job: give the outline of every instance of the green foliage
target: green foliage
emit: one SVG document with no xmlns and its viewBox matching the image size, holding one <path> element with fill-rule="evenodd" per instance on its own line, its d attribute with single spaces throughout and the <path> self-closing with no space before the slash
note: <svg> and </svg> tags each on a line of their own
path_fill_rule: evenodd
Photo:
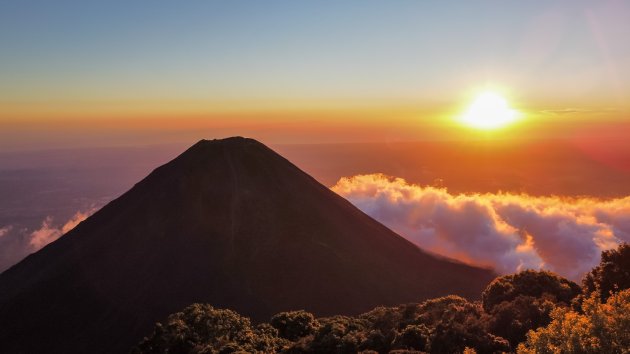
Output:
<svg viewBox="0 0 630 354">
<path fill-rule="evenodd" d="M 462 313 L 462 309 L 468 308 L 469 309 L 472 304 L 467 300 L 458 296 L 450 295 L 444 297 L 428 300 L 421 304 L 418 312 L 419 316 L 416 318 L 415 323 L 421 323 L 430 327 L 434 327 L 446 320 L 450 320 L 454 316 Z"/>
<path fill-rule="evenodd" d="M 495 353 L 509 350 L 509 343 L 504 339 L 488 332 L 486 326 L 486 316 L 480 304 L 469 302 L 461 297 L 450 296 L 425 302 L 421 307 L 425 310 L 418 320 L 432 329 L 429 347 L 431 353 L 462 353 L 466 347 L 472 347 L 483 353 Z"/>
<path fill-rule="evenodd" d="M 430 352 L 435 353 L 463 352 L 466 347 L 474 347 L 481 353 L 490 353 L 509 349 L 506 341 L 487 332 L 484 326 L 483 310 L 480 306 L 455 295 L 427 301 L 421 304 L 409 304 L 396 307 L 379 307 L 358 317 L 338 316 L 316 319 L 310 313 L 303 311 L 283 312 L 272 317 L 271 324 L 263 323 L 254 328 L 248 319 L 232 311 L 215 309 L 208 305 L 193 304 L 181 312 L 171 315 L 165 325 L 158 324 L 152 336 L 144 339 L 134 351 L 141 353 L 226 353 L 249 352 L 318 353 L 356 353 L 362 351 L 412 353 Z"/>
<path fill-rule="evenodd" d="M 580 288 L 574 283 L 549 272 L 526 271 L 497 278 L 482 293 L 483 302 L 471 302 L 459 296 L 449 296 L 392 307 L 379 307 L 355 317 L 341 316 L 318 318 L 306 311 L 281 312 L 271 317 L 270 322 L 253 326 L 249 319 L 229 310 L 216 309 L 209 305 L 194 304 L 170 316 L 164 324 L 157 324 L 151 336 L 143 340 L 133 351 L 137 353 L 335 353 L 481 353 L 502 353 L 518 348 L 519 353 L 630 353 L 630 290 L 621 290 L 628 287 L 628 263 L 630 247 L 622 244 L 617 250 L 604 252 L 601 264 L 586 276 L 584 282 L 588 296 L 580 295 L 581 300 L 577 301 Z M 609 291 L 605 297 L 598 291 Z M 574 308 L 568 307 L 572 300 Z"/>
<path fill-rule="evenodd" d="M 403 319 L 402 312 L 401 314 L 400 308 L 380 306 L 372 310 L 359 316 L 362 319 L 368 321 L 371 325 L 371 327 L 384 333 L 399 329 L 399 327 Z"/>
<path fill-rule="evenodd" d="M 319 327 L 319 323 L 311 313 L 304 311 L 293 311 L 289 312 L 282 312 L 273 316 L 270 321 L 270 325 L 277 329 L 280 337 L 293 341 L 295 341 L 300 338 L 314 333 L 317 327 Z"/>
<path fill-rule="evenodd" d="M 355 353 L 359 351 L 360 344 L 367 339 L 367 333 L 368 325 L 367 321 L 360 319 L 344 316 L 336 316 L 327 318 L 320 320 L 321 325 L 314 335 L 309 347 L 309 352 L 322 353 Z"/>
<path fill-rule="evenodd" d="M 597 291 L 601 297 L 601 301 L 605 302 L 611 293 L 630 288 L 630 244 L 624 243 L 619 246 L 615 249 L 602 252 L 601 260 L 598 266 L 591 270 L 583 279 L 583 289 L 586 295 Z"/>
<path fill-rule="evenodd" d="M 495 335 L 507 339 L 513 348 L 523 341 L 528 331 L 546 325 L 551 321 L 550 314 L 553 309 L 558 306 L 568 306 L 571 302 L 580 292 L 579 286 L 573 282 L 547 271 L 526 270 L 518 273 L 499 277 L 489 284 L 482 294 L 483 307 L 488 315 L 487 324 L 488 330 Z"/>
<path fill-rule="evenodd" d="M 380 353 L 387 353 L 391 350 L 393 341 L 395 340 L 397 334 L 398 333 L 394 331 L 387 334 L 383 334 L 380 330 L 370 330 L 367 334 L 366 339 L 361 343 L 360 348 L 365 351 L 371 350 Z"/>
<path fill-rule="evenodd" d="M 416 304 L 410 304 L 397 307 L 378 307 L 358 317 L 368 322 L 370 330 L 365 341 L 361 345 L 362 348 L 367 348 L 378 351 L 380 353 L 388 353 L 393 347 L 393 343 L 399 334 L 399 331 L 404 329 L 408 325 L 413 322 L 417 316 L 413 316 L 413 312 L 407 309 L 420 307 Z"/>
<path fill-rule="evenodd" d="M 488 332 L 486 328 L 487 319 L 480 304 L 471 302 L 459 296 L 448 296 L 440 298 L 428 300 L 421 304 L 409 304 L 396 307 L 379 307 L 359 317 L 368 321 L 372 330 L 363 344 L 362 348 L 376 350 L 380 353 L 387 353 L 391 350 L 401 351 L 424 351 L 432 353 L 461 353 L 467 346 L 476 348 L 483 352 L 492 353 L 509 349 L 509 344 L 503 339 Z"/>
<path fill-rule="evenodd" d="M 511 301 L 504 301 L 494 307 L 488 317 L 488 328 L 491 333 L 504 338 L 510 342 L 512 348 L 524 340 L 527 332 L 532 329 L 547 325 L 551 320 L 550 313 L 557 305 L 554 298 L 549 296 L 543 296 L 540 298 L 530 296 L 520 295 Z"/>
<path fill-rule="evenodd" d="M 570 304 L 572 299 L 579 295 L 581 291 L 579 286 L 573 282 L 559 276 L 551 272 L 545 271 L 526 270 L 518 273 L 499 277 L 492 281 L 482 294 L 482 300 L 484 311 L 491 312 L 494 307 L 505 301 L 511 302 L 520 295 L 538 298 L 546 297 L 552 299 L 556 303 Z"/>
<path fill-rule="evenodd" d="M 582 353 L 587 354 L 594 353 L 630 353 L 630 289 L 621 291 L 610 296 L 606 303 L 601 303 L 598 292 L 593 292 L 590 297 L 583 301 L 580 312 L 565 308 L 557 308 L 551 313 L 552 321 L 548 326 L 534 331 L 530 331 L 527 335 L 527 341 L 518 346 L 518 354 L 543 354 Z"/>
<path fill-rule="evenodd" d="M 269 325 L 252 328 L 250 320 L 231 310 L 216 309 L 209 305 L 201 304 L 194 304 L 189 306 L 182 311 L 169 316 L 165 325 L 158 322 L 151 337 L 144 339 L 133 351 L 137 353 L 211 353 L 260 352 L 273 352 L 280 348 L 284 343 L 277 335 L 277 331 Z"/>
<path fill-rule="evenodd" d="M 424 351 L 428 348 L 430 334 L 430 330 L 426 326 L 421 324 L 422 325 L 411 325 L 406 327 L 402 332 L 396 339 L 394 343 L 394 348 L 399 349 L 408 349 Z"/>
</svg>

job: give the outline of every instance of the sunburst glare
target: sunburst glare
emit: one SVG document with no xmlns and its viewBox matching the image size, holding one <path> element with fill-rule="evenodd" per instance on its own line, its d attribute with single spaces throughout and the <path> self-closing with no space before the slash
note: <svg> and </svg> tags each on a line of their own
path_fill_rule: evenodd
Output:
<svg viewBox="0 0 630 354">
<path fill-rule="evenodd" d="M 460 116 L 460 121 L 464 124 L 474 128 L 487 130 L 500 128 L 508 125 L 518 120 L 523 114 L 511 108 L 505 98 L 495 92 L 489 91 L 485 91 L 478 95 L 465 113 Z"/>
</svg>

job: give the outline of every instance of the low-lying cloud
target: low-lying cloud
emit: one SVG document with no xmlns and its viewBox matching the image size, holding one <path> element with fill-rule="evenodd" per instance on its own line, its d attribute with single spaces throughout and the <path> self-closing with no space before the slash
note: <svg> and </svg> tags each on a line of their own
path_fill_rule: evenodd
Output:
<svg viewBox="0 0 630 354">
<path fill-rule="evenodd" d="M 64 223 L 60 224 L 56 224 L 51 216 L 45 217 L 38 229 L 34 230 L 30 230 L 26 228 L 22 228 L 11 225 L 0 227 L 0 273 L 30 254 L 37 251 L 60 237 L 72 229 L 96 210 L 94 207 L 86 211 L 78 211 L 68 220 Z"/>
<path fill-rule="evenodd" d="M 10 232 L 12 228 L 11 226 L 6 226 L 8 227 L 4 227 L 0 228 L 0 238 L 4 237 L 6 235 Z"/>
<path fill-rule="evenodd" d="M 30 233 L 30 238 L 29 243 L 35 251 L 40 249 L 49 243 L 57 239 L 64 234 L 72 229 L 82 221 L 86 219 L 93 211 L 92 210 L 85 212 L 78 212 L 74 214 L 72 218 L 62 225 L 57 227 L 53 226 L 53 221 L 52 217 L 46 217 L 42 223 L 41 228 Z"/>
<path fill-rule="evenodd" d="M 424 249 L 473 264 L 494 267 L 499 273 L 510 273 L 525 269 L 548 269 L 576 281 L 599 262 L 601 250 L 613 248 L 621 242 L 630 242 L 630 197 L 606 200 L 592 198 L 538 197 L 522 194 L 497 193 L 473 194 L 450 194 L 446 189 L 409 184 L 404 179 L 391 177 L 380 174 L 372 174 L 340 179 L 331 189 L 349 200 L 360 209 Z"/>
</svg>

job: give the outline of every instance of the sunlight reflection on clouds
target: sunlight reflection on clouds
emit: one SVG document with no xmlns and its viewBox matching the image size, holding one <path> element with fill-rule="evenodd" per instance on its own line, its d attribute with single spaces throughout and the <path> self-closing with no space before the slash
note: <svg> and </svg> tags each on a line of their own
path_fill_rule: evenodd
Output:
<svg viewBox="0 0 630 354">
<path fill-rule="evenodd" d="M 424 249 L 473 264 L 494 267 L 499 273 L 509 273 L 524 269 L 547 269 L 576 280 L 599 262 L 600 251 L 614 247 L 621 242 L 630 242 L 630 197 L 602 200 L 593 198 L 537 197 L 524 194 L 497 193 L 475 194 L 451 194 L 445 188 L 424 187 L 408 183 L 403 179 L 377 174 L 341 178 L 331 189 L 343 196 L 365 212 Z"/>
</svg>

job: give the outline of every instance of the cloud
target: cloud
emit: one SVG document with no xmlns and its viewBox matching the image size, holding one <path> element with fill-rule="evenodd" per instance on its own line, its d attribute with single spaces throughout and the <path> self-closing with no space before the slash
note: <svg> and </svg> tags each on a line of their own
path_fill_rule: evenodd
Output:
<svg viewBox="0 0 630 354">
<path fill-rule="evenodd" d="M 8 227 L 4 227 L 0 228 L 0 238 L 4 237 L 6 235 L 11 231 L 12 227 L 13 226 L 6 226 Z"/>
<path fill-rule="evenodd" d="M 600 109 L 588 109 L 568 108 L 561 109 L 548 109 L 540 111 L 541 113 L 553 115 L 565 115 L 579 113 L 607 113 L 616 112 L 615 109 L 606 108 Z"/>
<path fill-rule="evenodd" d="M 76 212 L 73 217 L 60 227 L 52 227 L 52 217 L 46 217 L 42 223 L 41 228 L 32 232 L 30 235 L 29 243 L 35 251 L 40 249 L 49 243 L 55 240 L 72 229 L 82 221 L 86 219 L 93 211 L 91 210 L 87 212 Z"/>
<path fill-rule="evenodd" d="M 41 227 L 36 230 L 30 230 L 26 228 L 15 227 L 11 225 L 0 227 L 0 272 L 1 272 L 18 262 L 29 254 L 37 251 L 58 238 L 72 229 L 94 212 L 97 208 L 92 208 L 85 211 L 78 211 L 68 220 L 62 224 L 55 224 L 53 218 L 49 216 L 44 218 L 41 224 Z"/>
<path fill-rule="evenodd" d="M 598 263 L 601 251 L 613 248 L 622 241 L 630 242 L 630 197 L 607 200 L 590 198 L 536 197 L 523 194 L 450 194 L 445 188 L 423 187 L 407 183 L 404 179 L 372 174 L 340 179 L 331 189 L 351 201 L 357 207 L 424 249 L 473 264 L 494 267 L 499 273 L 509 273 L 525 269 L 547 269 L 576 280 Z"/>
</svg>

